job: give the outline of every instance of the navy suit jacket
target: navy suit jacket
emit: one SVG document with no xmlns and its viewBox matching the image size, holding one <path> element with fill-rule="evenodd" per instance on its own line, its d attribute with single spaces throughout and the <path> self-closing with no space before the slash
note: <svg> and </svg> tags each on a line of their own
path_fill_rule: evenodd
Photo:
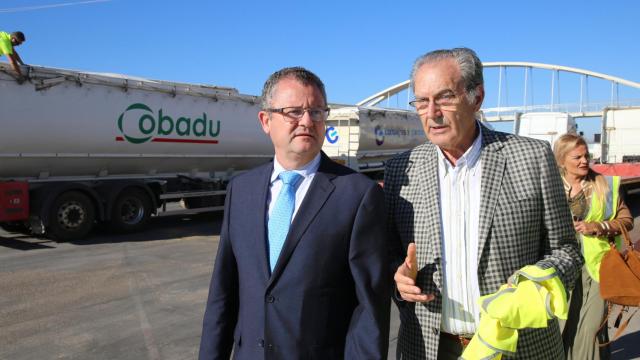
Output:
<svg viewBox="0 0 640 360">
<path fill-rule="evenodd" d="M 323 153 L 319 168 L 293 221 L 273 273 L 269 270 L 266 218 L 269 186 L 273 163 L 266 164 L 234 178 L 228 185 L 224 217 L 203 324 L 199 359 L 228 359 L 233 349 L 234 359 L 373 359 L 386 358 L 388 346 L 391 277 L 388 270 L 385 240 L 386 222 L 382 189 L 368 178 L 332 161 Z"/>
</svg>

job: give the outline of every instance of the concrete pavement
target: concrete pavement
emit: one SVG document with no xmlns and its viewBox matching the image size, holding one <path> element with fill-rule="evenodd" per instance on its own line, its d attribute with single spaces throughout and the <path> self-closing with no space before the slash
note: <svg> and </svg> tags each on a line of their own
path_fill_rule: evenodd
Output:
<svg viewBox="0 0 640 360">
<path fill-rule="evenodd" d="M 20 234 L 0 232 L 0 351 L 0 359 L 24 360 L 39 359 L 120 359 L 124 360 L 153 359 L 196 359 L 200 338 L 201 324 L 218 238 L 220 215 L 200 215 L 196 216 L 153 219 L 150 230 L 141 233 L 124 235 L 94 234 L 88 241 L 72 243 L 57 243 Z M 640 313 L 613 347 L 614 359 L 640 359 Z M 393 305 L 389 357 L 394 358 L 399 322 L 397 310 Z M 636 218 L 635 236 L 640 237 L 640 220 Z"/>
</svg>

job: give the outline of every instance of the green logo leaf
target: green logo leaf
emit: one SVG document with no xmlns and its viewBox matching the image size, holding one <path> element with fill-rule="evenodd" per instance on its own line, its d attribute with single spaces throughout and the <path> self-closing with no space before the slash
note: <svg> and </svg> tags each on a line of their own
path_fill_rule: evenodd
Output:
<svg viewBox="0 0 640 360">
<path fill-rule="evenodd" d="M 124 116 L 127 111 L 134 110 L 143 110 L 152 113 L 152 111 L 147 105 L 140 103 L 134 103 L 127 108 L 118 118 L 118 127 L 124 138 L 129 142 L 135 144 L 140 144 L 152 140 L 153 136 L 138 138 L 132 137 L 125 134 L 123 126 Z"/>
</svg>

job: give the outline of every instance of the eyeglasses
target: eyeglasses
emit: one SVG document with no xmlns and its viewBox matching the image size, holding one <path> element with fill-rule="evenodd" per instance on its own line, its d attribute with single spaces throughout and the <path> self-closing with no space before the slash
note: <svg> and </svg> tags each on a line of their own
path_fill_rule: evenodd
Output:
<svg viewBox="0 0 640 360">
<path fill-rule="evenodd" d="M 431 102 L 429 98 L 416 98 L 408 103 L 413 107 L 417 109 L 416 110 L 419 114 L 423 114 L 427 112 L 429 108 L 430 102 L 435 107 L 434 110 L 453 111 L 460 102 L 460 98 L 452 92 L 446 92 L 437 96 Z"/>
<path fill-rule="evenodd" d="M 285 121 L 290 122 L 297 122 L 301 120 L 306 112 L 308 113 L 312 121 L 317 122 L 326 120 L 330 112 L 330 108 L 313 108 L 291 107 L 285 107 L 281 108 L 271 108 L 265 109 L 265 111 L 275 113 L 279 113 L 283 115 Z"/>
</svg>

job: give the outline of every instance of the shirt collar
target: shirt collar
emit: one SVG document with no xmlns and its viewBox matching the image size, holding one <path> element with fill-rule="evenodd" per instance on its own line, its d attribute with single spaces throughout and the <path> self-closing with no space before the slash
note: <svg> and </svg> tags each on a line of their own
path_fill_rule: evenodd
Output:
<svg viewBox="0 0 640 360">
<path fill-rule="evenodd" d="M 474 140 L 472 144 L 465 152 L 456 162 L 456 166 L 466 166 L 469 168 L 473 168 L 477 162 L 480 157 L 481 153 L 482 145 L 482 127 L 480 123 L 476 120 L 478 130 L 478 134 Z M 438 155 L 439 161 L 444 164 L 444 169 L 447 170 L 453 166 L 449 162 L 440 148 L 436 146 Z"/>
<path fill-rule="evenodd" d="M 321 154 L 319 152 L 310 162 L 298 169 L 292 170 L 306 178 L 314 174 L 318 171 L 320 163 L 321 158 Z M 282 165 L 278 162 L 277 157 L 274 156 L 274 168 L 270 179 L 271 183 L 278 179 L 279 174 L 282 172 L 287 171 Z"/>
<path fill-rule="evenodd" d="M 585 194 L 586 195 L 590 195 L 591 191 L 592 183 L 586 180 L 587 179 L 582 179 L 580 182 L 581 189 Z M 565 192 L 567 196 L 568 198 L 571 192 L 572 188 L 572 187 L 566 179 L 564 173 L 561 172 L 561 178 L 563 182 Z"/>
</svg>

